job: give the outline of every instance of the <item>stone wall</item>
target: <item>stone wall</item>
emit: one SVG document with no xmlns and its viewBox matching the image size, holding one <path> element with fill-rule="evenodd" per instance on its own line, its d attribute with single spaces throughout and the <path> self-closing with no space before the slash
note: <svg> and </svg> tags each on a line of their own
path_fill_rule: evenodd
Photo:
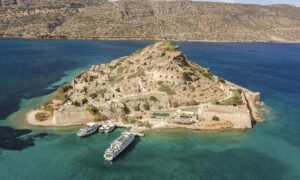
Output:
<svg viewBox="0 0 300 180">
<path fill-rule="evenodd" d="M 261 114 L 259 110 L 260 102 L 260 93 L 258 92 L 245 92 L 245 98 L 247 99 L 248 107 L 252 116 L 253 120 L 253 121 L 258 122 L 264 121 L 263 120 L 261 116 Z"/>
<path fill-rule="evenodd" d="M 207 121 L 211 120 L 212 122 L 213 117 L 216 116 L 221 120 L 219 121 L 227 121 L 232 123 L 233 124 L 233 128 L 239 129 L 243 129 L 252 128 L 251 118 L 248 109 L 240 106 L 228 106 L 218 105 L 209 104 L 205 105 L 200 105 L 199 112 L 198 110 L 199 118 L 204 120 Z"/>
</svg>

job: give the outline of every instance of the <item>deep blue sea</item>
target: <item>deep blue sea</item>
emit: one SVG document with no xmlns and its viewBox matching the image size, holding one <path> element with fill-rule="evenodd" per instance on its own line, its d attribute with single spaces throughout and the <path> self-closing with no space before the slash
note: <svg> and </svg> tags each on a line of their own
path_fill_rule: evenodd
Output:
<svg viewBox="0 0 300 180">
<path fill-rule="evenodd" d="M 185 179 L 242 180 L 246 179 L 279 180 L 283 179 L 295 180 L 300 179 L 300 44 L 260 43 L 215 43 L 193 42 L 176 42 L 189 59 L 203 66 L 210 68 L 212 72 L 226 79 L 255 91 L 259 91 L 266 111 L 264 115 L 266 122 L 261 124 L 257 124 L 254 129 L 245 131 L 204 132 L 184 130 L 175 130 L 155 131 L 147 133 L 145 137 L 136 140 L 132 146 L 112 163 L 104 162 L 103 153 L 113 139 L 119 136 L 121 129 L 117 130 L 110 134 L 104 135 L 96 134 L 87 138 L 77 138 L 75 134 L 77 128 L 65 130 L 33 128 L 23 124 L 23 116 L 29 110 L 37 106 L 50 97 L 52 92 L 60 85 L 71 80 L 75 75 L 94 64 L 110 62 L 114 58 L 129 54 L 152 43 L 148 41 L 94 41 L 1 39 L 0 44 L 0 176 L 1 180 L 79 179 Z"/>
</svg>

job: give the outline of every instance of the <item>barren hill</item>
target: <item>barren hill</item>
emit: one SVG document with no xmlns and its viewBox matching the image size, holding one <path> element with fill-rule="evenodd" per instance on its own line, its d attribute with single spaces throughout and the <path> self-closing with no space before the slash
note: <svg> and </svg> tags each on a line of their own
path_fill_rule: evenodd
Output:
<svg viewBox="0 0 300 180">
<path fill-rule="evenodd" d="M 285 5 L 274 5 L 270 6 L 214 3 L 182 1 L 123 0 L 111 3 L 105 0 L 91 0 L 87 1 L 77 0 L 68 0 L 60 1 L 50 0 L 36 1 L 22 0 L 8 2 L 8 0 L 2 0 L 2 5 L 9 4 L 17 4 L 14 6 L 2 6 L 0 14 L 0 35 L 7 36 L 62 38 L 123 39 L 161 39 L 184 40 L 234 41 L 300 41 L 300 7 Z"/>
</svg>

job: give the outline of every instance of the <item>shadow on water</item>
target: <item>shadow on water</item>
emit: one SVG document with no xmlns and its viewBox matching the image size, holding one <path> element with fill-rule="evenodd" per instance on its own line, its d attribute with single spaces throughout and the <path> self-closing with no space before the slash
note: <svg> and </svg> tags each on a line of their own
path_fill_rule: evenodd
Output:
<svg viewBox="0 0 300 180">
<path fill-rule="evenodd" d="M 20 151 L 26 149 L 26 148 L 34 146 L 35 144 L 34 145 L 35 140 L 41 140 L 45 139 L 48 135 L 48 133 L 43 133 L 31 134 L 33 135 L 29 134 L 32 133 L 32 130 L 26 129 L 14 129 L 10 127 L 4 126 L 0 126 L 0 149 Z"/>
<path fill-rule="evenodd" d="M 25 129 L 14 129 L 9 127 L 5 127 L 1 126 L 0 129 L 0 148 L 6 149 L 9 150 L 22 150 L 29 147 L 34 146 L 34 139 L 32 138 L 27 138 L 21 137 L 32 132 L 31 130 Z"/>
</svg>

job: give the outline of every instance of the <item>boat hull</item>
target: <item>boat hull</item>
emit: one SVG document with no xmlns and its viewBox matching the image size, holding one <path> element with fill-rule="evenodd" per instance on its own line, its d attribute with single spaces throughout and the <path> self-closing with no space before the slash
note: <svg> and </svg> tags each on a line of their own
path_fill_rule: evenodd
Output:
<svg viewBox="0 0 300 180">
<path fill-rule="evenodd" d="M 79 132 L 81 131 L 77 132 L 76 136 L 77 135 L 79 137 L 85 137 L 93 134 L 98 130 L 99 126 L 97 126 L 93 128 L 87 132 Z"/>
<path fill-rule="evenodd" d="M 135 137 L 134 135 L 133 137 L 129 139 L 126 143 L 122 145 L 120 149 L 119 149 L 117 153 L 116 153 L 112 156 L 106 156 L 106 154 L 104 154 L 104 159 L 107 161 L 112 161 L 114 159 L 120 154 L 134 141 Z"/>
</svg>

